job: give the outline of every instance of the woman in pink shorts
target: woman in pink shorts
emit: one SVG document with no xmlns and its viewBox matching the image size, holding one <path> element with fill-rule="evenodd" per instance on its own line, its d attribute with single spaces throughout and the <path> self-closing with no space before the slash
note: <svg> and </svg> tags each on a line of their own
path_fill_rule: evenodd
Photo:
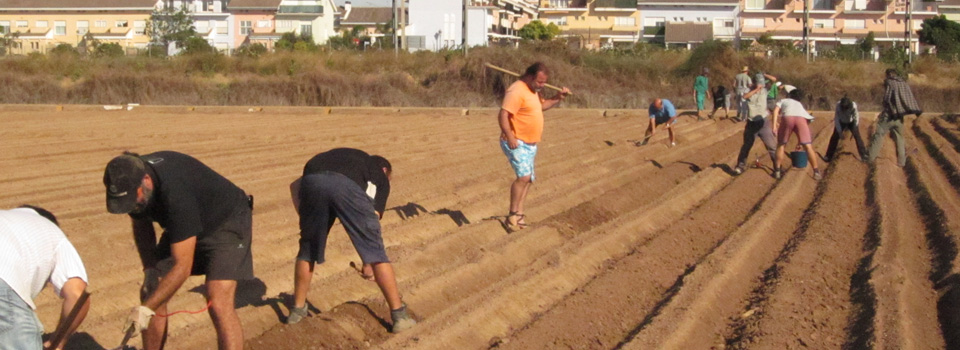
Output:
<svg viewBox="0 0 960 350">
<path fill-rule="evenodd" d="M 805 109 L 800 102 L 803 96 L 802 91 L 798 89 L 794 89 L 788 93 L 788 97 L 778 102 L 774 110 L 773 119 L 774 130 L 777 130 L 778 143 L 775 168 L 774 177 L 778 179 L 782 177 L 782 166 L 785 155 L 785 147 L 790 138 L 791 134 L 797 134 L 799 142 L 805 149 L 807 153 L 809 161 L 812 165 L 814 173 L 813 175 L 816 180 L 820 180 L 822 176 L 818 166 L 818 162 L 816 154 L 812 146 L 812 139 L 809 127 L 809 123 L 813 118 Z"/>
</svg>

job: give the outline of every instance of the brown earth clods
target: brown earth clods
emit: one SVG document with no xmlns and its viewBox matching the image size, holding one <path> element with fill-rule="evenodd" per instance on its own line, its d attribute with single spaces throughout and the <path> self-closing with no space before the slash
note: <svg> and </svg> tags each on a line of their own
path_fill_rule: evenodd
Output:
<svg viewBox="0 0 960 350">
<path fill-rule="evenodd" d="M 0 112 L 5 128 L 0 131 L 0 208 L 28 203 L 46 207 L 57 215 L 88 269 L 93 306 L 87 319 L 69 344 L 72 349 L 105 349 L 119 344 L 125 310 L 136 305 L 141 272 L 127 218 L 106 213 L 101 178 L 105 163 L 122 151 L 176 150 L 195 156 L 255 196 L 253 249 L 256 279 L 239 284 L 237 304 L 248 349 L 681 349 L 946 349 L 960 347 L 960 286 L 957 236 L 960 231 L 960 132 L 956 117 L 908 118 L 906 135 L 910 160 L 905 168 L 897 167 L 893 143 L 888 139 L 876 164 L 860 163 L 848 138 L 818 183 L 809 169 L 790 169 L 779 182 L 770 176 L 770 161 L 758 141 L 749 160 L 759 158 L 762 166 L 735 177 L 730 173 L 742 140 L 743 123 L 681 117 L 677 147 L 667 147 L 666 132 L 659 132 L 649 145 L 638 147 L 631 141 L 642 137 L 645 119 L 638 112 L 609 117 L 596 110 L 553 110 L 547 113 L 545 134 L 537 160 L 537 179 L 526 202 L 528 229 L 507 235 L 500 223 L 506 212 L 508 187 L 513 175 L 499 148 L 495 111 L 354 109 L 140 108 L 129 111 L 103 111 L 91 107 L 5 106 Z M 318 266 L 309 296 L 313 316 L 292 327 L 282 324 L 288 311 L 299 228 L 287 189 L 311 155 L 335 147 L 355 147 L 388 157 L 395 168 L 390 200 L 382 224 L 388 254 L 394 262 L 402 295 L 420 325 L 403 334 L 389 334 L 389 312 L 376 285 L 358 277 L 348 263 L 359 259 L 341 227 L 336 225 L 328 242 L 327 263 Z M 171 316 L 168 349 L 215 349 L 216 337 L 208 314 Z M 197 310 L 204 306 L 202 277 L 191 277 L 169 304 L 172 310 Z M 52 331 L 59 313 L 58 298 L 45 291 L 37 301 L 40 320 Z M 814 146 L 822 153 L 833 131 L 831 115 L 816 113 Z M 868 139 L 872 121 L 865 120 L 861 130 Z"/>
</svg>

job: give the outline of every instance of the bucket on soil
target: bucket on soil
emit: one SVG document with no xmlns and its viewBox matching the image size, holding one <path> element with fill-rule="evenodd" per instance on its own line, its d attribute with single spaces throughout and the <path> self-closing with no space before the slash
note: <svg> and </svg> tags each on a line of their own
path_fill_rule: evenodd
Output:
<svg viewBox="0 0 960 350">
<path fill-rule="evenodd" d="M 798 168 L 805 168 L 808 163 L 808 154 L 804 151 L 792 151 L 790 155 L 793 165 L 793 167 Z"/>
</svg>

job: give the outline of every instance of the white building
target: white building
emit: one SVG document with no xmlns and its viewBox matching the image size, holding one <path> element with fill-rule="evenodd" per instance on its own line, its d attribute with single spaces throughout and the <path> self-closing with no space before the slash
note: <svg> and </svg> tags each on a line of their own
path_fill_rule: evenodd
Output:
<svg viewBox="0 0 960 350">
<path fill-rule="evenodd" d="M 643 40 L 650 41 L 665 42 L 668 36 L 672 41 L 680 40 L 684 42 L 671 42 L 666 44 L 686 46 L 694 45 L 707 39 L 736 40 L 738 33 L 739 0 L 639 0 L 638 5 L 642 22 Z M 666 33 L 672 29 L 675 33 Z"/>
<path fill-rule="evenodd" d="M 410 51 L 427 50 L 436 51 L 440 50 L 461 48 L 463 44 L 463 36 L 464 0 L 409 0 L 408 9 L 409 23 L 406 29 L 408 47 Z M 480 2 L 475 6 L 472 0 L 467 8 L 467 46 L 487 45 L 489 36 L 494 26 L 493 12 L 495 7 Z"/>
<path fill-rule="evenodd" d="M 194 26 L 198 35 L 206 40 L 210 45 L 219 50 L 224 51 L 228 51 L 234 49 L 234 45 L 233 18 L 226 9 L 226 0 L 172 0 L 167 2 L 168 6 L 172 6 L 176 9 L 186 6 L 187 9 L 194 21 Z"/>
<path fill-rule="evenodd" d="M 310 35 L 317 44 L 325 44 L 330 37 L 337 35 L 334 25 L 338 8 L 332 0 L 282 0 L 276 15 L 276 33 L 283 33 L 293 32 L 299 35 L 304 34 Z"/>
</svg>

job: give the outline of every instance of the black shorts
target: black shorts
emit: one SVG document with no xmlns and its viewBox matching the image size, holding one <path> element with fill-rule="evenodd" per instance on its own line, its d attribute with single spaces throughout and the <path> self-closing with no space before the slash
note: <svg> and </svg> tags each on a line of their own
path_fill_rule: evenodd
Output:
<svg viewBox="0 0 960 350">
<path fill-rule="evenodd" d="M 249 204 L 244 203 L 237 207 L 232 215 L 226 220 L 212 233 L 202 238 L 198 238 L 191 273 L 193 275 L 205 275 L 208 280 L 241 280 L 254 279 L 253 270 L 251 245 L 252 237 L 252 212 Z M 159 256 L 158 268 L 165 274 L 173 265 L 173 258 L 167 250 Z"/>
<path fill-rule="evenodd" d="M 300 244 L 297 260 L 301 260 L 321 263 L 325 262 L 325 251 L 328 235 L 335 219 L 339 218 L 363 263 L 367 264 L 383 262 L 389 262 L 382 239 L 381 228 L 379 218 L 373 205 L 373 200 L 352 180 L 341 174 L 333 172 L 322 172 L 305 176 L 301 179 L 299 212 L 301 233 Z"/>
</svg>

